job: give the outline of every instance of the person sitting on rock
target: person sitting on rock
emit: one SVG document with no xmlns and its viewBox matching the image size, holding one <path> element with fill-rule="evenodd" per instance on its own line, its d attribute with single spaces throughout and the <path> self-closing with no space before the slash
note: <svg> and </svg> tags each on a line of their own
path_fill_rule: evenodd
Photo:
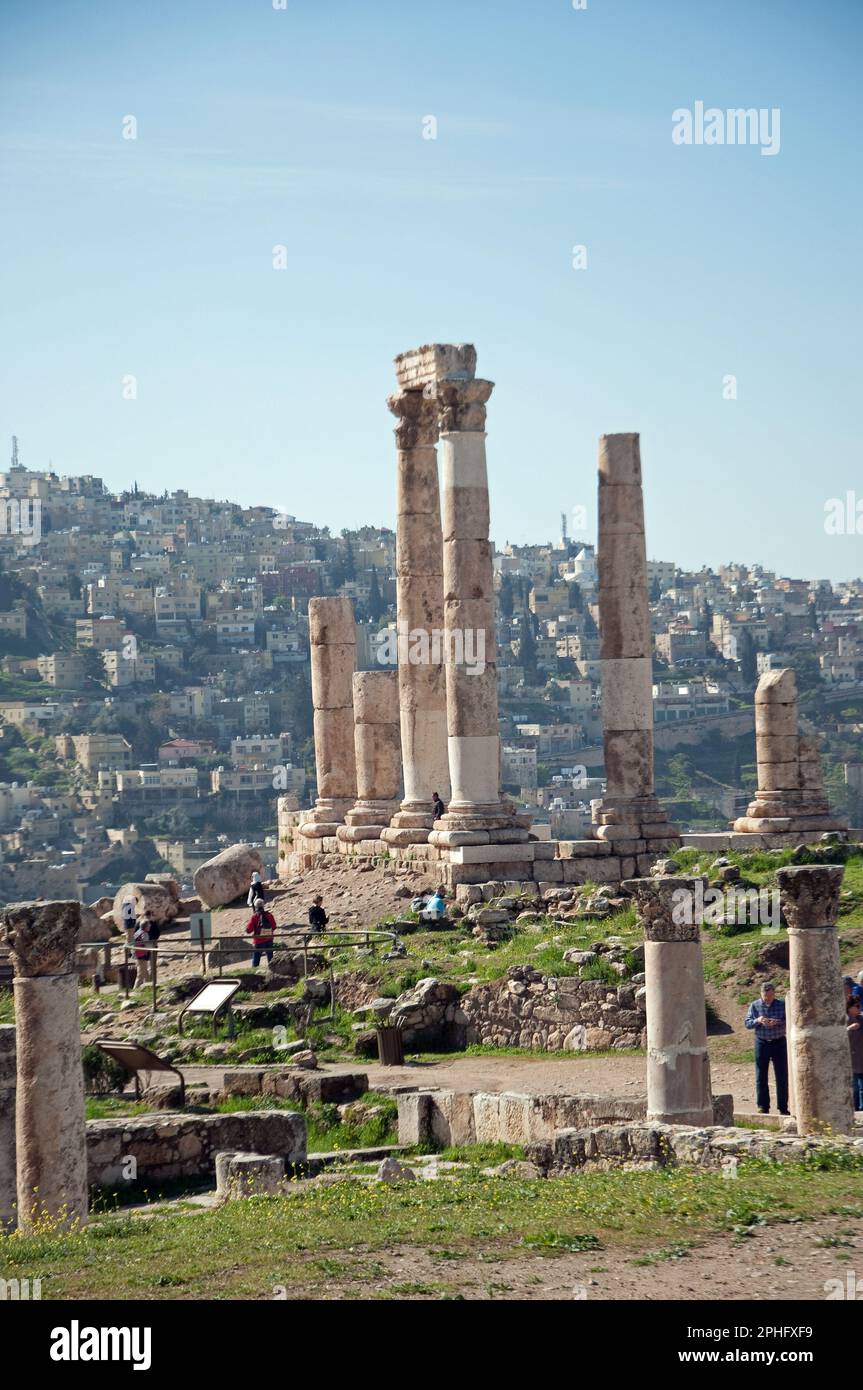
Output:
<svg viewBox="0 0 863 1390">
<path fill-rule="evenodd" d="M 419 913 L 420 919 L 426 921 L 439 921 L 446 917 L 446 907 L 443 888 L 438 888 L 427 901 L 425 906 Z"/>
<path fill-rule="evenodd" d="M 254 903 L 254 914 L 248 923 L 245 930 L 247 934 L 253 934 L 253 940 L 252 969 L 257 968 L 263 955 L 267 958 L 268 964 L 272 962 L 274 950 L 273 940 L 276 927 L 276 922 L 272 914 L 268 911 L 262 898 L 258 897 Z"/>
<path fill-rule="evenodd" d="M 323 908 L 323 900 L 322 895 L 317 895 L 314 899 L 313 904 L 310 908 L 308 914 L 308 919 L 311 926 L 317 930 L 322 930 L 327 926 L 329 919 Z"/>
<path fill-rule="evenodd" d="M 441 819 L 445 813 L 445 809 L 444 804 L 438 792 L 436 790 L 433 794 L 433 809 L 435 821 Z"/>
<path fill-rule="evenodd" d="M 254 907 L 255 901 L 259 898 L 265 901 L 266 897 L 265 890 L 262 882 L 261 875 L 258 871 L 254 871 L 251 878 L 251 882 L 247 897 L 247 905 Z"/>
</svg>

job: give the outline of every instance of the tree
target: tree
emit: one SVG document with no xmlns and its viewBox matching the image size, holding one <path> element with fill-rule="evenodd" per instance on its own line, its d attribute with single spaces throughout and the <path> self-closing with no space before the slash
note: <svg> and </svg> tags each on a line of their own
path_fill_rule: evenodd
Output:
<svg viewBox="0 0 863 1390">
<path fill-rule="evenodd" d="M 502 577 L 498 596 L 499 610 L 502 617 L 508 619 L 512 617 L 514 610 L 514 596 L 512 580 L 509 574 L 504 574 Z"/>
<path fill-rule="evenodd" d="M 367 606 L 368 615 L 373 621 L 377 621 L 383 616 L 387 606 L 381 593 L 376 568 L 373 567 Z"/>
<path fill-rule="evenodd" d="M 535 681 L 538 675 L 536 641 L 533 633 L 531 619 L 526 612 L 521 619 L 519 647 L 519 664 L 524 668 L 525 680 Z"/>
<path fill-rule="evenodd" d="M 740 632 L 738 638 L 738 657 L 742 677 L 747 684 L 754 686 L 757 681 L 757 659 L 754 641 L 748 629 L 744 627 Z"/>
<path fill-rule="evenodd" d="M 577 582 L 571 582 L 568 588 L 569 604 L 571 609 L 576 612 L 582 613 L 584 610 L 584 603 L 581 588 Z"/>
</svg>

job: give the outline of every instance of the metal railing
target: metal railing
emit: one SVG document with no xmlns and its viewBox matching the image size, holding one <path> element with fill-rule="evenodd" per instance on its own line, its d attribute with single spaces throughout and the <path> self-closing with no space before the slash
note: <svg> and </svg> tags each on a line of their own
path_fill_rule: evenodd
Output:
<svg viewBox="0 0 863 1390">
<path fill-rule="evenodd" d="M 366 928 L 313 928 L 301 926 L 278 928 L 274 936 L 273 948 L 294 952 L 302 951 L 303 958 L 303 975 L 308 975 L 308 960 L 310 949 L 324 956 L 329 969 L 331 1013 L 320 1021 L 335 1021 L 335 979 L 332 961 L 341 950 L 366 949 L 374 953 L 378 946 L 395 946 L 399 935 L 394 931 Z M 123 952 L 120 983 L 126 999 L 131 995 L 130 964 L 144 952 L 150 957 L 151 979 L 145 982 L 152 988 L 152 1012 L 157 1011 L 159 955 L 185 957 L 200 951 L 202 976 L 208 976 L 207 956 L 209 948 L 217 958 L 216 967 L 220 978 L 228 957 L 251 956 L 255 949 L 251 939 L 245 952 L 240 947 L 212 950 L 223 939 L 218 937 L 209 941 L 167 942 L 144 946 L 136 943 L 104 942 L 82 942 L 77 945 L 76 951 L 102 951 L 105 974 L 113 967 L 113 951 Z M 92 979 L 97 995 L 103 982 L 97 970 Z M 284 940 L 277 945 L 280 934 Z"/>
</svg>

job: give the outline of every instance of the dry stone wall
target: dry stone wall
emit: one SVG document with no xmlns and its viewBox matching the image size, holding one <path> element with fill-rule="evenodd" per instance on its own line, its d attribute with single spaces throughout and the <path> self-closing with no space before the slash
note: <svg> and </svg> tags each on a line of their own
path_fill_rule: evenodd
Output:
<svg viewBox="0 0 863 1390">
<path fill-rule="evenodd" d="M 475 988 L 461 1000 L 461 1010 L 466 1018 L 465 1044 L 484 1043 L 500 1047 L 526 1047 L 554 1051 L 564 1050 L 579 1051 L 636 1048 L 646 1047 L 646 1016 L 639 987 L 630 981 L 612 989 L 605 982 L 572 977 L 550 978 L 527 966 L 513 966 L 505 978 Z"/>
</svg>

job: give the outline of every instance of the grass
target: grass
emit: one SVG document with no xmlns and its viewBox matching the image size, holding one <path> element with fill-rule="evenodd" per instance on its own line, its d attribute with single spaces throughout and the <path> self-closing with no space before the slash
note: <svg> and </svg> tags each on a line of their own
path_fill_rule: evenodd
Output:
<svg viewBox="0 0 863 1390">
<path fill-rule="evenodd" d="M 64 1299 L 269 1298 L 279 1286 L 292 1298 L 332 1297 L 335 1278 L 340 1297 L 392 1296 L 381 1257 L 393 1249 L 446 1250 L 451 1278 L 446 1288 L 405 1285 L 401 1297 L 436 1297 L 457 1293 L 463 1257 L 506 1263 L 537 1255 L 599 1250 L 647 1259 L 710 1236 L 737 1237 L 775 1223 L 803 1221 L 834 1212 L 863 1220 L 860 1158 L 854 1166 L 816 1169 L 806 1162 L 784 1165 L 753 1161 L 741 1163 L 732 1191 L 721 1174 L 695 1168 L 648 1172 L 598 1172 L 547 1181 L 485 1178 L 473 1171 L 450 1180 L 392 1186 L 346 1180 L 324 1187 L 296 1183 L 295 1195 L 282 1198 L 257 1198 L 197 1212 L 158 1212 L 148 1220 L 122 1213 L 97 1218 L 79 1233 L 65 1234 L 47 1228 L 41 1235 L 0 1237 L 0 1273 L 7 1278 L 26 1273 L 43 1280 L 43 1297 Z"/>
</svg>

